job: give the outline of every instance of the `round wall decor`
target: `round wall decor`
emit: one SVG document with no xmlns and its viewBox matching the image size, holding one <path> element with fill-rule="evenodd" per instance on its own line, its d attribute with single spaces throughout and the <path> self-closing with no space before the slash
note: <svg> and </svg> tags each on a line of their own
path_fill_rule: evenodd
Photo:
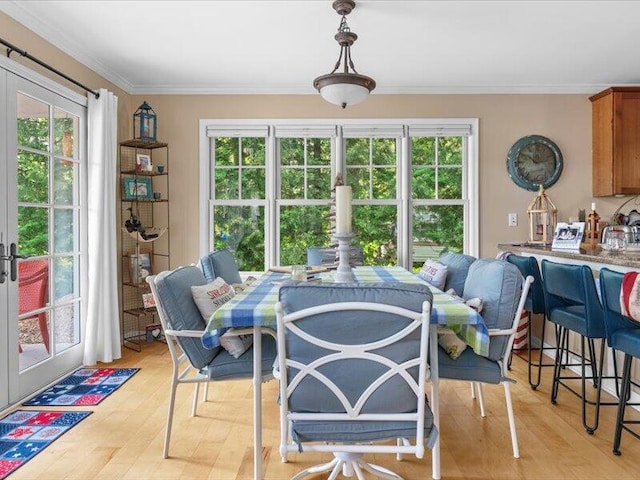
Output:
<svg viewBox="0 0 640 480">
<path fill-rule="evenodd" d="M 520 187 L 532 191 L 538 191 L 541 184 L 546 189 L 554 184 L 559 178 L 563 168 L 563 159 L 559 148 L 554 142 L 544 136 L 536 135 L 524 136 L 516 141 L 509 151 L 507 157 L 507 169 L 512 180 Z"/>
</svg>

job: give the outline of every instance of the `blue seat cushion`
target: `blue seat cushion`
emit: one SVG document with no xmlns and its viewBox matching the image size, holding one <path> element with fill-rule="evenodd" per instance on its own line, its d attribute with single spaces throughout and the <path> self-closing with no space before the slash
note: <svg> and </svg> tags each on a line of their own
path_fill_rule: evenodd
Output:
<svg viewBox="0 0 640 480">
<path fill-rule="evenodd" d="M 442 379 L 446 379 L 470 381 L 475 381 L 494 384 L 499 384 L 503 379 L 500 367 L 498 363 L 487 358 L 477 355 L 470 349 L 465 349 L 457 359 L 453 360 L 442 348 L 438 348 L 439 376 Z"/>
<path fill-rule="evenodd" d="M 446 290 L 453 289 L 458 296 L 463 296 L 465 282 L 470 265 L 477 260 L 475 257 L 469 255 L 457 253 L 444 253 L 439 257 L 439 262 L 447 266 L 448 270 L 444 289 Z"/>
<path fill-rule="evenodd" d="M 610 347 L 616 350 L 620 351 L 638 358 L 640 358 L 640 325 L 636 328 L 627 328 L 618 330 L 611 335 L 610 342 Z"/>
<path fill-rule="evenodd" d="M 207 368 L 202 370 L 202 373 L 207 375 L 213 380 L 224 380 L 230 378 L 249 378 L 253 376 L 253 347 L 251 347 L 237 359 L 232 356 L 225 349 L 220 349 L 218 353 Z M 262 334 L 262 371 L 263 377 L 271 374 L 274 362 L 277 354 L 276 342 L 272 335 Z"/>
<path fill-rule="evenodd" d="M 243 283 L 233 255 L 228 249 L 222 249 L 210 253 L 202 257 L 199 262 L 199 266 L 204 274 L 205 278 L 210 282 L 221 276 L 228 284 Z"/>
<path fill-rule="evenodd" d="M 345 443 L 364 442 L 400 438 L 416 438 L 416 423 L 408 421 L 355 421 L 297 420 L 292 422 L 292 440 L 299 444 L 306 442 L 336 442 Z M 437 430 L 433 423 L 433 415 L 428 405 L 425 409 L 424 435 L 427 446 L 431 448 L 437 438 Z"/>
<path fill-rule="evenodd" d="M 549 312 L 549 320 L 554 323 L 585 336 L 587 335 L 587 331 L 585 318 L 586 314 L 584 305 L 569 305 L 571 306 L 551 308 Z"/>
</svg>

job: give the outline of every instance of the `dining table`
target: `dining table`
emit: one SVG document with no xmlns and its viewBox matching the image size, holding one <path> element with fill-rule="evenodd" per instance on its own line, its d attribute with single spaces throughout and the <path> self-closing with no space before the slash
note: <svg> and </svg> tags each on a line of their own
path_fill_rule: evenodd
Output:
<svg viewBox="0 0 640 480">
<path fill-rule="evenodd" d="M 208 322 L 202 338 L 203 345 L 207 348 L 214 348 L 219 345 L 218 338 L 221 328 L 253 328 L 254 448 L 254 480 L 262 479 L 262 413 L 261 409 L 262 395 L 262 369 L 261 365 L 263 328 L 276 329 L 276 317 L 275 306 L 278 300 L 279 288 L 282 282 L 290 279 L 290 275 L 280 267 L 268 271 L 214 312 Z M 489 333 L 482 316 L 475 310 L 465 304 L 462 300 L 429 285 L 433 295 L 433 302 L 431 307 L 430 352 L 430 362 L 431 406 L 436 427 L 439 428 L 439 383 L 437 353 L 438 346 L 437 333 L 438 326 L 445 326 L 449 328 L 479 355 L 488 356 L 489 346 Z M 416 283 L 426 284 L 418 275 L 398 266 L 359 266 L 353 268 L 354 280 L 357 284 L 385 282 Z M 440 480 L 440 441 L 438 440 L 432 450 L 432 479 Z M 319 272 L 313 281 L 334 282 L 334 271 Z"/>
</svg>

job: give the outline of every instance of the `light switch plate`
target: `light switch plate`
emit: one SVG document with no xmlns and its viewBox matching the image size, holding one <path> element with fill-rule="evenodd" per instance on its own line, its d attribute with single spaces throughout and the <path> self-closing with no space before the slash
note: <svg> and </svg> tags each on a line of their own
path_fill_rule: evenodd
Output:
<svg viewBox="0 0 640 480">
<path fill-rule="evenodd" d="M 517 214 L 518 213 L 509 213 L 508 216 L 508 226 L 512 227 L 513 226 L 517 226 L 518 221 Z"/>
</svg>

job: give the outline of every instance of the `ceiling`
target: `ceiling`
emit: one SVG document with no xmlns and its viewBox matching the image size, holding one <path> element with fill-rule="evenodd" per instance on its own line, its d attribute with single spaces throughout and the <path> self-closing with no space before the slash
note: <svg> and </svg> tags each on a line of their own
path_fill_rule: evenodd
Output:
<svg viewBox="0 0 640 480">
<path fill-rule="evenodd" d="M 402 93 L 593 93 L 613 85 L 640 85 L 640 65 L 638 61 L 640 1 L 447 1 L 357 0 L 355 9 L 347 18 L 351 30 L 359 36 L 351 51 L 356 70 L 377 80 L 375 94 Z M 338 57 L 339 47 L 333 38 L 340 20 L 328 0 L 261 1 L 1 1 L 1 10 L 130 94 L 314 94 L 313 78 L 330 72 Z"/>
</svg>

